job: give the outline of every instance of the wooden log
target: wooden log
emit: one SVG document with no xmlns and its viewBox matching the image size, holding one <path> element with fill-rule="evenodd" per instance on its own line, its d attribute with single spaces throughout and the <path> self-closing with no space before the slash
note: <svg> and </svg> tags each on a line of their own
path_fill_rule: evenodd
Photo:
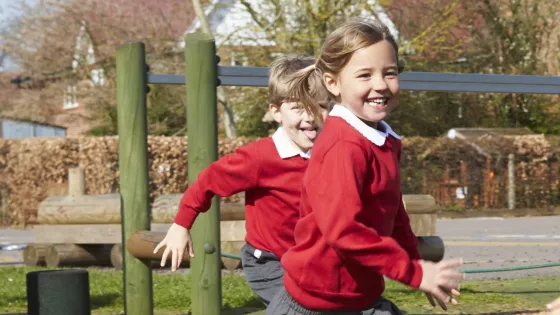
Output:
<svg viewBox="0 0 560 315">
<path fill-rule="evenodd" d="M 403 201 L 410 220 L 411 227 L 416 236 L 436 236 L 436 224 L 438 207 L 437 206 L 434 198 L 430 195 L 403 195 Z"/>
<path fill-rule="evenodd" d="M 111 264 L 110 257 L 110 246 L 104 244 L 88 245 L 64 244 L 57 244 L 52 246 L 48 247 L 46 254 L 45 260 L 47 267 L 74 266 L 108 266 Z"/>
<path fill-rule="evenodd" d="M 38 214 L 38 222 L 41 224 L 117 224 L 121 223 L 121 203 L 119 194 L 102 194 L 98 195 L 50 196 L 40 203 Z M 163 195 L 155 199 L 152 211 L 152 222 L 157 223 L 172 223 L 177 212 L 179 203 L 182 196 L 181 194 L 173 194 L 171 195 Z M 245 209 L 243 204 L 239 203 L 224 203 L 221 207 L 221 221 L 245 220 Z"/>
<path fill-rule="evenodd" d="M 38 213 L 38 220 L 40 224 L 117 224 L 121 223 L 120 194 L 105 194 L 103 195 L 63 196 L 51 196 L 45 199 L 40 205 Z M 154 202 L 152 210 L 152 223 L 172 223 L 177 211 L 182 194 L 172 194 L 159 196 Z M 404 195 L 403 199 L 405 203 L 407 211 L 410 216 L 417 214 L 435 214 L 437 210 L 435 199 L 429 195 Z M 239 203 L 223 203 L 220 207 L 220 221 L 239 221 L 245 219 L 245 209 L 243 204 Z"/>
<path fill-rule="evenodd" d="M 112 223 L 117 224 L 121 222 L 121 214 L 120 216 L 121 205 L 120 194 L 104 194 L 102 195 L 64 196 L 50 196 L 40 203 L 38 214 L 38 220 L 40 224 L 110 224 Z"/>
<path fill-rule="evenodd" d="M 35 225 L 32 230 L 33 236 L 33 243 L 40 244 L 116 244 L 122 242 L 121 233 L 121 224 L 80 224 L 76 225 L 70 224 L 62 225 Z M 221 241 L 244 241 L 246 233 L 245 226 L 245 221 L 222 221 L 220 224 L 220 234 Z M 172 224 L 164 224 L 152 223 L 150 231 L 166 233 Z"/>
<path fill-rule="evenodd" d="M 68 175 L 68 195 L 73 196 L 81 196 L 85 194 L 85 173 L 84 168 L 78 167 L 76 168 L 70 168 Z"/>
<path fill-rule="evenodd" d="M 408 214 L 421 213 L 430 213 L 437 212 L 438 208 L 437 210 L 435 199 L 430 195 L 403 195 L 403 201 L 405 205 L 406 210 Z"/>
<path fill-rule="evenodd" d="M 161 249 L 158 253 L 154 254 L 153 251 L 157 245 L 164 239 L 166 233 L 162 232 L 139 231 L 132 234 L 130 238 L 127 241 L 127 248 L 130 254 L 138 258 L 154 260 L 160 262 L 165 248 Z M 238 256 L 240 255 L 240 249 L 246 243 L 243 241 L 227 241 L 225 242 L 221 241 L 221 252 Z M 229 270 L 234 270 L 240 267 L 240 260 L 226 257 L 221 257 L 221 260 L 224 267 Z M 184 253 L 182 266 L 187 266 L 190 259 L 188 253 Z M 172 257 L 168 257 L 168 261 L 170 261 Z M 195 258 L 197 254 L 195 251 Z"/>
<path fill-rule="evenodd" d="M 113 267 L 117 270 L 122 270 L 123 265 L 122 252 L 122 244 L 116 244 L 112 247 L 111 252 L 111 263 Z M 153 269 L 160 268 L 160 263 L 161 259 L 159 260 L 152 260 L 151 263 L 151 268 Z M 181 265 L 181 267 L 186 268 L 189 266 L 189 261 L 183 261 Z M 166 268 L 170 267 L 170 265 L 171 257 L 168 259 L 169 263 L 165 266 Z"/>
<path fill-rule="evenodd" d="M 165 247 L 161 249 L 155 254 L 152 252 L 155 248 L 164 238 L 166 234 L 165 232 L 138 231 L 132 234 L 128 239 L 126 243 L 126 247 L 129 253 L 133 256 L 137 258 L 143 259 L 152 260 L 159 262 L 161 261 L 162 257 Z M 184 252 L 183 258 L 181 266 L 187 267 L 190 259 L 188 252 Z M 171 255 L 169 255 L 167 260 L 171 262 Z"/>
<path fill-rule="evenodd" d="M 156 198 L 152 206 L 152 222 L 157 223 L 172 223 L 177 213 L 180 201 L 183 195 L 181 194 L 170 194 L 168 195 L 162 195 Z M 241 203 L 222 203 L 220 206 L 220 221 L 228 221 L 245 220 L 245 206 Z"/>
<path fill-rule="evenodd" d="M 110 257 L 111 265 L 117 270 L 122 270 L 123 265 L 122 248 L 122 244 L 118 243 L 120 244 L 114 244 L 112 248 L 111 247 Z"/>
<path fill-rule="evenodd" d="M 23 253 L 23 261 L 26 266 L 45 266 L 45 258 L 48 248 L 52 245 L 44 244 L 30 244 L 24 248 Z"/>
</svg>

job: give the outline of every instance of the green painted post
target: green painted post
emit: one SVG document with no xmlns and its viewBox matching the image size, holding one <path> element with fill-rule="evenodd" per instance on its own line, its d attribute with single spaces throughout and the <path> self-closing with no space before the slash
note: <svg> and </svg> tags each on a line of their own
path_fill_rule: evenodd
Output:
<svg viewBox="0 0 560 315">
<path fill-rule="evenodd" d="M 147 155 L 147 135 L 146 92 L 147 80 L 144 44 L 139 42 L 128 42 L 118 48 L 116 60 L 117 66 L 117 90 L 118 132 L 119 136 L 118 147 L 118 157 L 120 178 L 123 260 L 124 308 L 125 314 L 144 315 L 153 315 L 152 280 L 152 275 L 149 261 L 142 261 L 129 254 L 126 250 L 126 241 L 131 234 L 139 230 L 150 230 L 150 224 L 148 162 Z"/>
<path fill-rule="evenodd" d="M 186 90 L 188 151 L 188 179 L 190 183 L 194 182 L 201 171 L 218 158 L 217 123 L 217 67 L 215 42 L 211 36 L 203 33 L 193 33 L 185 36 Z M 219 315 L 221 311 L 221 278 L 219 198 L 215 197 L 209 210 L 206 214 L 199 216 L 192 230 L 195 257 L 191 260 L 192 288 L 192 315 Z"/>
</svg>

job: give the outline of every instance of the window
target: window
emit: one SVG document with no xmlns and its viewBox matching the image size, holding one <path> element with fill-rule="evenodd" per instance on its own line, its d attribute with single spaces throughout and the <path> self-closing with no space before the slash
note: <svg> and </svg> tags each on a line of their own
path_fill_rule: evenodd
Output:
<svg viewBox="0 0 560 315">
<path fill-rule="evenodd" d="M 64 98 L 63 109 L 70 109 L 78 107 L 79 105 L 76 98 L 76 87 L 74 84 L 72 85 L 67 86 L 66 92 L 64 94 Z"/>
</svg>

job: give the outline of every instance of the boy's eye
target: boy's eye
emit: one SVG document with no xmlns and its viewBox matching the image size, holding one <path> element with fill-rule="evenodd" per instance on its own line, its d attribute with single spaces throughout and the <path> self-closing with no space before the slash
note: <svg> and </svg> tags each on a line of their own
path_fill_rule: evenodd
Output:
<svg viewBox="0 0 560 315">
<path fill-rule="evenodd" d="M 397 72 L 393 71 L 389 71 L 385 74 L 388 76 L 397 76 L 398 74 Z"/>
<path fill-rule="evenodd" d="M 368 73 L 365 73 L 361 74 L 357 77 L 362 78 L 369 78 L 370 76 L 370 74 Z"/>
</svg>

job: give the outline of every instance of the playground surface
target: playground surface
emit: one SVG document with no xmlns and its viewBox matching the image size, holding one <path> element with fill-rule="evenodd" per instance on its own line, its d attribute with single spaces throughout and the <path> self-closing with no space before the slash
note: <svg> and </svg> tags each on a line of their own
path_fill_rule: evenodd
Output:
<svg viewBox="0 0 560 315">
<path fill-rule="evenodd" d="M 560 295 L 560 274 L 559 276 L 533 277 L 503 280 L 466 281 L 462 287 L 458 306 L 451 307 L 447 313 L 431 307 L 421 292 L 412 291 L 401 285 L 389 281 L 384 295 L 392 300 L 408 314 L 536 314 L 542 311 L 545 304 Z M 153 278 L 154 306 L 155 314 L 169 315 L 174 314 L 185 314 L 190 307 L 190 292 L 191 288 L 190 273 L 154 273 Z M 107 269 L 89 268 L 91 305 L 93 314 L 122 314 L 123 305 L 122 284 L 122 272 Z M 248 287 L 244 278 L 239 272 L 224 272 L 223 277 L 222 291 L 224 314 L 263 314 L 264 307 Z M 0 271 L 0 280 L 3 284 L 0 288 L 0 314 L 21 313 L 26 311 L 25 273 L 40 268 L 14 267 L 2 267 Z"/>
<path fill-rule="evenodd" d="M 542 264 L 560 261 L 560 216 L 513 218 L 490 217 L 465 219 L 438 219 L 437 232 L 444 240 L 446 247 L 445 257 L 463 257 L 466 263 L 462 269 L 499 268 Z M 449 310 L 446 314 L 539 314 L 547 302 L 560 295 L 560 266 L 550 268 L 469 274 L 461 292 L 460 305 Z M 154 269 L 154 314 L 184 314 L 190 305 L 190 276 L 188 268 L 172 273 L 167 269 Z M 0 289 L 0 315 L 26 312 L 25 273 L 37 269 L 6 263 L 21 261 L 21 250 L 2 250 L 0 254 L 0 282 L 4 284 Z M 93 314 L 122 314 L 123 305 L 122 282 L 122 273 L 110 268 L 89 268 L 92 305 Z M 232 273 L 224 271 L 222 288 L 224 315 L 243 314 L 263 315 L 263 307 L 247 286 L 240 270 Z M 431 308 L 421 293 L 413 292 L 395 283 L 389 283 L 385 296 L 396 302 L 407 314 L 444 314 L 441 310 Z M 0 247 L 9 244 L 25 244 L 32 241 L 30 230 L 14 229 L 0 229 Z"/>
<path fill-rule="evenodd" d="M 512 218 L 490 217 L 463 219 L 437 219 L 437 233 L 444 241 L 445 247 L 445 258 L 462 257 L 465 261 L 464 269 L 499 268 L 543 264 L 560 262 L 560 216 L 548 216 L 544 217 L 532 217 Z M 547 268 L 486 273 L 468 274 L 469 279 L 478 280 L 488 280 L 511 279 L 522 277 L 545 276 L 560 275 L 560 266 Z M 0 229 L 0 247 L 7 244 L 26 244 L 32 241 L 32 235 L 31 230 L 11 229 Z M 0 250 L 0 265 L 22 262 L 22 250 Z M 183 269 L 179 272 L 188 272 L 188 269 Z"/>
</svg>

